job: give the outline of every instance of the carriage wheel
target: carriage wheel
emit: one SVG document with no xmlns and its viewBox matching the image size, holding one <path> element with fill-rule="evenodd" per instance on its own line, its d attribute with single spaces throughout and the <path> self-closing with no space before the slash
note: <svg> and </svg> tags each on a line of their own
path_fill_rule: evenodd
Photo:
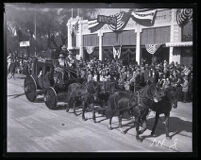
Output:
<svg viewBox="0 0 201 160">
<path fill-rule="evenodd" d="M 35 101 L 37 95 L 36 91 L 37 87 L 36 83 L 33 77 L 31 76 L 27 76 L 25 79 L 24 84 L 24 88 L 25 94 L 28 100 L 32 102 Z"/>
<path fill-rule="evenodd" d="M 55 109 L 57 105 L 57 94 L 54 88 L 51 87 L 46 90 L 46 95 L 45 93 L 44 99 L 46 106 L 50 109 Z"/>
</svg>

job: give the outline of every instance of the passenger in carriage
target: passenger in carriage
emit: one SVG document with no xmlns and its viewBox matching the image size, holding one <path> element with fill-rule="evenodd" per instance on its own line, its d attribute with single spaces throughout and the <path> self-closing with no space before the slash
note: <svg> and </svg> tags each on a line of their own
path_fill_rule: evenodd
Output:
<svg viewBox="0 0 201 160">
<path fill-rule="evenodd" d="M 61 67 L 65 67 L 66 65 L 65 61 L 65 57 L 62 53 L 61 55 L 60 53 L 58 61 L 59 63 L 60 68 Z"/>
</svg>

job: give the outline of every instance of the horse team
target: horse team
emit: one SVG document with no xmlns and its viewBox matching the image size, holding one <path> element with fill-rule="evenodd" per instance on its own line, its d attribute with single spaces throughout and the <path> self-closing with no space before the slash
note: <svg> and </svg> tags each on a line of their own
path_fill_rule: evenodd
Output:
<svg viewBox="0 0 201 160">
<path fill-rule="evenodd" d="M 164 114 L 165 118 L 164 122 L 166 133 L 166 138 L 172 138 L 169 134 L 169 123 L 170 112 L 172 108 L 176 108 L 177 106 L 178 92 L 176 88 L 172 87 L 165 89 L 161 89 L 158 85 L 154 84 L 148 84 L 144 87 L 138 91 L 134 92 L 125 91 L 114 82 L 101 82 L 91 81 L 82 84 L 80 83 L 73 83 L 69 85 L 68 90 L 68 104 L 66 109 L 67 113 L 71 107 L 75 115 L 78 115 L 76 111 L 77 107 L 81 106 L 82 110 L 82 119 L 86 120 L 85 116 L 85 112 L 89 109 L 92 113 L 92 119 L 96 124 L 96 112 L 100 113 L 105 116 L 109 121 L 109 129 L 112 129 L 112 118 L 116 116 L 118 117 L 119 127 L 124 134 L 127 132 L 122 130 L 122 120 L 127 114 L 127 117 L 134 117 L 134 124 L 132 125 L 136 127 L 136 139 L 142 142 L 143 138 L 139 136 L 147 129 L 147 116 L 151 110 L 156 112 L 155 117 L 155 121 L 152 129 L 151 136 L 155 136 L 155 132 L 159 117 L 160 114 Z M 140 126 L 143 128 L 140 130 Z"/>
</svg>

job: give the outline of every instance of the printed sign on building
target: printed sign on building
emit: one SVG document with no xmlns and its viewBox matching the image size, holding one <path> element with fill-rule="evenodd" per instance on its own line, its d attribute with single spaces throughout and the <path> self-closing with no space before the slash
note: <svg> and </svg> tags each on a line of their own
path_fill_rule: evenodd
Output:
<svg viewBox="0 0 201 160">
<path fill-rule="evenodd" d="M 30 46 L 30 41 L 21 41 L 20 43 L 20 47 L 26 47 Z"/>
</svg>

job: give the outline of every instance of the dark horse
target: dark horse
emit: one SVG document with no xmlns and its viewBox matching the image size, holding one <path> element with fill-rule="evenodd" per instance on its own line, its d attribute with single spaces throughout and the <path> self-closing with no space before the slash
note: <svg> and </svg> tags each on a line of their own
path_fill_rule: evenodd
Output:
<svg viewBox="0 0 201 160">
<path fill-rule="evenodd" d="M 100 113 L 105 114 L 105 113 L 107 106 L 107 102 L 109 98 L 109 96 L 115 92 L 116 91 L 120 90 L 121 89 L 117 87 L 119 86 L 114 82 L 108 81 L 104 82 L 98 82 L 98 87 L 95 95 L 93 96 L 96 96 L 96 101 L 94 102 L 93 113 L 93 119 L 96 124 L 96 117 L 95 113 L 97 112 Z"/>
<path fill-rule="evenodd" d="M 85 115 L 86 110 L 89 106 L 93 107 L 94 106 L 93 104 L 96 99 L 95 93 L 96 95 L 98 85 L 97 82 L 93 81 L 90 81 L 90 82 L 83 84 L 77 83 L 73 83 L 69 85 L 68 90 L 68 102 L 69 104 L 66 110 L 67 111 L 69 111 L 70 106 L 73 106 L 74 114 L 77 115 L 76 112 L 76 106 L 80 103 L 81 103 L 82 109 L 82 119 L 85 120 L 86 120 Z"/>
<path fill-rule="evenodd" d="M 138 136 L 141 134 L 146 130 L 146 117 L 149 112 L 149 107 L 153 104 L 151 103 L 157 102 L 161 100 L 162 93 L 160 89 L 154 84 L 152 84 L 146 86 L 136 93 L 132 93 L 120 91 L 121 92 L 116 92 L 109 97 L 108 104 L 108 110 L 109 112 L 108 116 L 110 120 L 109 123 L 109 128 L 111 129 L 112 116 L 118 116 L 119 122 L 119 127 L 121 127 L 122 115 L 125 111 L 129 113 L 133 116 L 135 117 L 136 131 L 136 139 L 139 140 L 143 140 Z M 140 124 L 143 128 L 144 129 L 140 130 L 139 131 Z"/>
<path fill-rule="evenodd" d="M 172 138 L 169 135 L 169 122 L 170 112 L 172 108 L 177 108 L 178 94 L 178 92 L 176 88 L 171 86 L 166 89 L 165 89 L 164 93 L 165 93 L 164 97 L 162 97 L 162 100 L 157 103 L 152 103 L 151 108 L 150 106 L 151 110 L 152 110 L 156 112 L 154 125 L 153 126 L 151 134 L 153 136 L 155 136 L 155 131 L 158 121 L 160 113 L 165 115 L 165 119 L 163 123 L 164 123 L 166 132 L 166 137 L 168 138 Z"/>
</svg>

